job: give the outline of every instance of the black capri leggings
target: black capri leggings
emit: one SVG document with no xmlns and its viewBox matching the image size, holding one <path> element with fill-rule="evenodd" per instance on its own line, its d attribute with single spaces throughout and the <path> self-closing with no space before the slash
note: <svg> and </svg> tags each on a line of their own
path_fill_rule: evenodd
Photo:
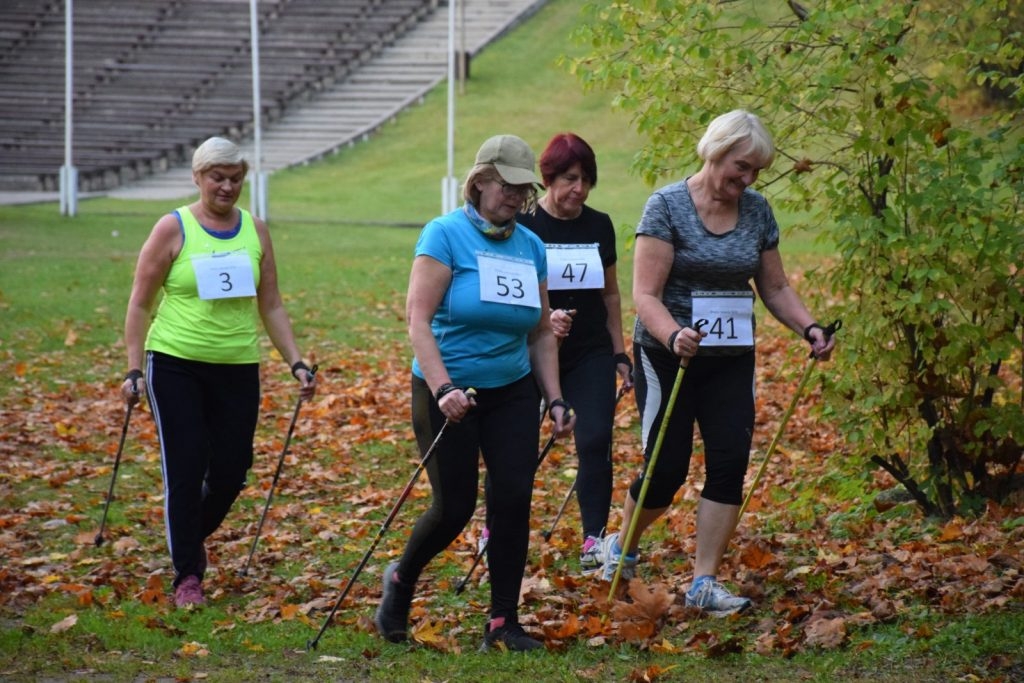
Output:
<svg viewBox="0 0 1024 683">
<path fill-rule="evenodd" d="M 644 502 L 644 509 L 667 508 L 687 478 L 693 446 L 694 423 L 698 424 L 704 444 L 706 477 L 701 497 L 719 503 L 731 505 L 741 505 L 744 479 L 749 460 L 754 420 L 754 351 L 742 355 L 725 357 L 699 356 L 689 361 L 651 478 Z M 646 347 L 634 343 L 634 355 L 637 365 L 635 384 L 642 425 L 642 438 L 646 462 L 651 459 L 663 417 L 679 367 L 679 358 L 665 349 Z M 642 472 L 629 487 L 633 500 L 637 500 L 643 481 Z"/>
<path fill-rule="evenodd" d="M 432 490 L 431 507 L 417 520 L 398 567 L 403 582 L 413 583 L 430 560 L 445 549 L 461 532 L 475 511 L 479 484 L 479 459 L 482 455 L 491 484 L 487 489 L 487 515 L 489 522 L 488 565 L 491 581 L 491 617 L 516 618 L 521 583 L 524 573 L 529 541 L 530 510 L 534 478 L 538 460 L 539 423 L 538 418 L 539 393 L 531 374 L 503 387 L 477 390 L 476 405 L 459 423 L 450 423 L 426 467 Z M 426 383 L 420 378 L 412 376 L 412 414 L 414 430 L 421 453 L 426 453 L 445 420 Z"/>
</svg>

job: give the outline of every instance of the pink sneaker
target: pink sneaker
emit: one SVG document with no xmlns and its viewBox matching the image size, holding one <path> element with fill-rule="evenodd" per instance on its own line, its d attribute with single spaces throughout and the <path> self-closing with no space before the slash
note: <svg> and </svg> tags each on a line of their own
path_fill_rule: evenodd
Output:
<svg viewBox="0 0 1024 683">
<path fill-rule="evenodd" d="M 196 576 L 186 576 L 175 589 L 174 600 L 176 607 L 181 608 L 186 608 L 192 606 L 200 606 L 205 605 L 205 599 L 200 579 Z"/>
</svg>

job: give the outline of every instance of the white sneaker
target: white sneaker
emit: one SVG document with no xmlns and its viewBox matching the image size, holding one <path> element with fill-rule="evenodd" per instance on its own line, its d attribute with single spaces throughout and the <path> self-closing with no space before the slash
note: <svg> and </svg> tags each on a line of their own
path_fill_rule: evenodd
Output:
<svg viewBox="0 0 1024 683">
<path fill-rule="evenodd" d="M 744 597 L 734 595 L 721 584 L 713 580 L 706 580 L 699 585 L 695 592 L 692 586 L 685 596 L 685 603 L 687 607 L 695 607 L 707 614 L 717 617 L 722 617 L 737 613 L 745 612 L 752 607 L 752 601 Z"/>
<path fill-rule="evenodd" d="M 601 569 L 603 563 L 602 542 L 602 538 L 595 536 L 587 536 L 582 548 L 579 558 L 582 574 L 587 575 L 595 573 Z"/>
<path fill-rule="evenodd" d="M 600 556 L 603 560 L 602 578 L 606 581 L 612 581 L 621 561 L 622 564 L 621 579 L 627 581 L 635 576 L 635 572 L 638 559 L 636 556 L 632 557 L 616 551 L 619 534 L 615 532 L 605 536 L 601 544 Z"/>
</svg>

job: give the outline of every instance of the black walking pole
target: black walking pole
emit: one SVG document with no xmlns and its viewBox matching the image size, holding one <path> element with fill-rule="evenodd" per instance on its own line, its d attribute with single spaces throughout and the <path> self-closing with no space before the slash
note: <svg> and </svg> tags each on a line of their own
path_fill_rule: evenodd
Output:
<svg viewBox="0 0 1024 683">
<path fill-rule="evenodd" d="M 246 576 L 252 559 L 270 506 L 273 493 L 278 482 L 289 447 L 300 408 L 303 402 L 301 394 L 295 406 L 282 451 L 279 458 L 277 465 L 258 526 L 246 563 L 240 572 L 242 576 Z M 309 371 L 311 382 L 319 367 L 315 363 Z"/>
<path fill-rule="evenodd" d="M 319 641 L 357 578 L 367 563 L 372 553 L 396 516 L 441 440 L 450 422 L 446 419 L 433 442 L 421 459 L 413 475 L 390 512 L 340 595 L 336 601 L 315 638 L 307 642 L 307 650 L 315 650 Z M 470 397 L 474 396 L 476 392 L 471 388 L 465 391 L 466 395 Z"/>
<path fill-rule="evenodd" d="M 100 547 L 104 541 L 103 534 L 109 508 L 113 493 L 114 486 L 117 475 L 131 415 L 135 403 L 129 403 L 126 412 L 111 478 L 105 504 L 102 518 L 99 530 L 94 540 L 96 547 Z"/>
</svg>

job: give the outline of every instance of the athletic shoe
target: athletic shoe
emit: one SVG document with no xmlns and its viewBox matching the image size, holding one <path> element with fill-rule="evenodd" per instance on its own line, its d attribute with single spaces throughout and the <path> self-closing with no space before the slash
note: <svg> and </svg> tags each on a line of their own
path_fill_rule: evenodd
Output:
<svg viewBox="0 0 1024 683">
<path fill-rule="evenodd" d="M 504 649 L 514 652 L 528 651 L 544 647 L 543 643 L 529 636 L 517 621 L 506 621 L 496 628 L 492 629 L 490 620 L 485 626 L 483 641 L 479 651 L 483 652 L 495 648 Z"/>
<path fill-rule="evenodd" d="M 392 562 L 386 569 L 383 576 L 383 585 L 381 601 L 375 614 L 374 623 L 379 633 L 390 642 L 397 643 L 406 640 L 410 607 L 414 591 L 414 586 L 409 586 L 395 580 L 395 576 L 398 566 L 398 562 Z"/>
<path fill-rule="evenodd" d="M 603 565 L 602 578 L 607 581 L 612 581 L 620 563 L 622 564 L 621 579 L 628 580 L 634 578 L 638 558 L 624 553 L 616 548 L 619 536 L 618 532 L 606 535 L 601 544 L 600 554 L 603 559 Z"/>
<path fill-rule="evenodd" d="M 687 607 L 694 607 L 711 616 L 722 617 L 737 613 L 745 612 L 752 607 L 751 599 L 734 595 L 721 584 L 716 581 L 710 579 L 698 583 L 690 588 L 685 597 L 685 603 Z"/>
<path fill-rule="evenodd" d="M 581 569 L 584 575 L 592 574 L 600 570 L 603 564 L 602 550 L 602 538 L 593 536 L 587 536 L 582 548 L 579 558 Z"/>
<path fill-rule="evenodd" d="M 205 598 L 199 577 L 190 575 L 184 578 L 175 589 L 174 596 L 174 600 L 176 608 L 181 608 L 196 607 L 205 605 Z"/>
</svg>

